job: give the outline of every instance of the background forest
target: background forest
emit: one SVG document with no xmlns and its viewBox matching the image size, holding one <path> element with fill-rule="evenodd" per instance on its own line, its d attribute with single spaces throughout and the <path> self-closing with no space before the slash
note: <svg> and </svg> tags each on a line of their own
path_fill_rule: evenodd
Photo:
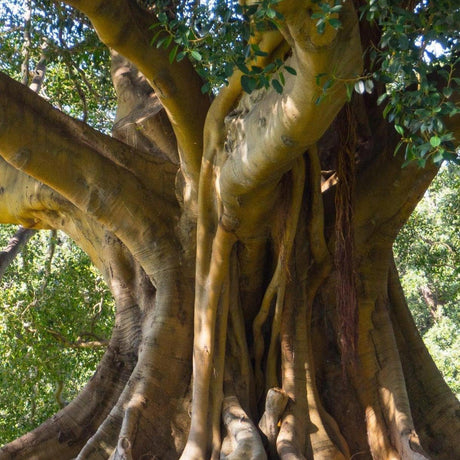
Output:
<svg viewBox="0 0 460 460">
<path fill-rule="evenodd" d="M 36 426 L 58 410 L 65 400 L 71 400 L 94 372 L 110 336 L 113 318 L 112 299 L 101 278 L 84 253 L 63 234 L 44 231 L 35 235 L 2 277 L 0 288 L 0 445 L 7 443 Z M 0 70 L 29 85 L 41 62 L 47 74 L 40 93 L 54 105 L 108 133 L 114 108 L 107 63 L 108 54 L 88 27 L 85 17 L 65 7 L 54 4 L 46 7 L 53 14 L 45 14 L 28 2 L 0 2 Z M 395 253 L 404 288 L 417 325 L 434 359 L 452 389 L 460 397 L 460 247 L 460 166 L 447 163 L 436 178 L 428 192 L 400 234 L 395 247 Z M 8 226 L 0 226 L 0 249 L 5 248 L 16 229 Z"/>
</svg>

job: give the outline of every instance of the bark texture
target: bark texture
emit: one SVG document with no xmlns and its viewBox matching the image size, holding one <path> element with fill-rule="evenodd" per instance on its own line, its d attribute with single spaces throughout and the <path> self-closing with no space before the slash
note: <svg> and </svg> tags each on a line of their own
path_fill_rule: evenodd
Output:
<svg viewBox="0 0 460 460">
<path fill-rule="evenodd" d="M 112 75 L 119 102 L 112 138 L 58 112 L 27 88 L 0 73 L 0 223 L 18 223 L 29 229 L 64 229 L 91 257 L 95 265 L 101 270 L 117 302 L 116 322 L 111 341 L 95 375 L 76 399 L 37 429 L 0 449 L 0 459 L 181 459 L 185 460 L 224 459 L 447 459 L 460 458 L 458 436 L 460 408 L 427 353 L 408 311 L 392 258 L 392 242 L 435 175 L 435 166 L 401 168 L 402 160 L 392 154 L 398 141 L 395 131 L 384 122 L 374 95 L 357 96 L 347 104 L 345 82 L 362 72 L 362 50 L 372 38 L 360 29 L 353 1 L 344 2 L 338 31 L 329 26 L 319 35 L 312 17 L 317 2 L 285 1 L 277 5 L 284 18 L 280 29 L 255 36 L 268 61 L 280 53 L 298 75 L 285 74 L 285 91 L 261 90 L 244 95 L 238 70 L 213 100 L 200 92 L 201 82 L 188 60 L 170 64 L 167 50 L 151 47 L 149 27 L 156 19 L 130 0 L 68 0 L 89 16 L 102 41 L 113 49 Z M 323 89 L 316 76 L 336 76 L 323 104 L 314 104 Z"/>
</svg>

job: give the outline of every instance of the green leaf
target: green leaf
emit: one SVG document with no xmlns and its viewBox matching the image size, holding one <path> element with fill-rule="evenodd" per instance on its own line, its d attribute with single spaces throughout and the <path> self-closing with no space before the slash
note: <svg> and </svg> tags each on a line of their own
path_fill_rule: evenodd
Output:
<svg viewBox="0 0 460 460">
<path fill-rule="evenodd" d="M 190 53 L 191 57 L 197 61 L 201 61 L 202 60 L 202 56 L 198 51 L 194 50 L 193 49 Z"/>
<path fill-rule="evenodd" d="M 377 105 L 381 105 L 381 104 L 388 96 L 388 94 L 386 93 L 384 93 L 378 97 L 377 101 Z"/>
<path fill-rule="evenodd" d="M 245 64 L 244 61 L 238 59 L 235 63 L 239 70 L 244 74 L 249 74 L 250 72 L 248 68 Z"/>
<path fill-rule="evenodd" d="M 323 92 L 325 92 L 333 85 L 334 81 L 333 79 L 328 79 L 324 84 L 322 88 Z"/>
<path fill-rule="evenodd" d="M 319 20 L 317 24 L 317 30 L 318 34 L 322 35 L 325 31 L 326 24 L 323 20 Z"/>
<path fill-rule="evenodd" d="M 158 30 L 154 35 L 151 40 L 150 45 L 153 46 L 159 37 L 160 35 L 163 31 L 164 30 Z"/>
<path fill-rule="evenodd" d="M 394 125 L 395 129 L 401 136 L 404 135 L 404 129 L 403 127 L 399 125 Z"/>
<path fill-rule="evenodd" d="M 255 79 L 254 78 L 247 75 L 242 75 L 241 80 L 241 84 L 244 91 L 249 94 L 255 89 L 256 89 L 257 83 Z"/>
<path fill-rule="evenodd" d="M 293 75 L 297 75 L 297 73 L 295 69 L 289 66 L 286 66 L 284 67 L 287 72 Z"/>
<path fill-rule="evenodd" d="M 438 164 L 442 162 L 445 158 L 445 153 L 446 153 L 444 149 L 441 149 L 435 153 L 432 158 L 433 162 L 436 164 Z"/>
<path fill-rule="evenodd" d="M 204 94 L 209 92 L 210 90 L 210 83 L 208 82 L 204 84 L 201 88 L 201 92 Z"/>
<path fill-rule="evenodd" d="M 452 87 L 447 87 L 443 89 L 443 95 L 447 98 L 448 98 L 452 95 L 453 91 Z"/>
<path fill-rule="evenodd" d="M 258 56 L 265 57 L 269 54 L 261 50 L 259 46 L 256 44 L 252 44 L 251 47 L 252 50 L 256 56 Z"/>
<path fill-rule="evenodd" d="M 186 53 L 184 51 L 180 51 L 177 55 L 176 57 L 176 61 L 179 62 L 185 58 L 186 57 Z"/>
<path fill-rule="evenodd" d="M 283 91 L 283 87 L 279 81 L 275 79 L 274 78 L 271 82 L 271 83 L 273 87 L 276 91 L 277 93 L 281 94 Z"/>
<path fill-rule="evenodd" d="M 402 146 L 403 146 L 404 142 L 405 141 L 400 141 L 397 145 L 394 151 L 394 155 L 395 157 Z"/>
<path fill-rule="evenodd" d="M 430 139 L 430 143 L 432 147 L 436 148 L 437 147 L 441 144 L 441 139 L 437 136 L 432 136 Z"/>
<path fill-rule="evenodd" d="M 418 160 L 418 164 L 421 168 L 425 168 L 426 164 L 426 158 L 421 158 L 419 159 Z"/>
<path fill-rule="evenodd" d="M 312 20 L 313 19 L 324 19 L 324 13 L 320 12 L 316 12 L 311 15 Z"/>
<path fill-rule="evenodd" d="M 158 41 L 157 40 L 156 47 L 159 48 L 172 36 L 165 36 L 161 37 Z"/>
<path fill-rule="evenodd" d="M 256 66 L 251 66 L 250 73 L 253 74 L 258 74 L 262 73 L 264 69 L 260 68 L 262 67 Z"/>
<path fill-rule="evenodd" d="M 327 73 L 320 73 L 315 76 L 316 85 L 318 86 L 320 85 L 320 81 L 322 77 L 327 75 Z"/>
<path fill-rule="evenodd" d="M 328 21 L 329 24 L 336 30 L 340 28 L 342 24 L 340 20 L 336 18 L 330 18 Z"/>
<path fill-rule="evenodd" d="M 177 45 L 175 45 L 172 49 L 169 54 L 169 60 L 170 64 L 172 64 L 177 54 L 177 53 L 179 46 Z"/>
<path fill-rule="evenodd" d="M 353 85 L 351 84 L 346 84 L 347 102 L 351 101 L 353 90 Z"/>
<path fill-rule="evenodd" d="M 389 114 L 393 107 L 391 107 L 393 106 L 389 104 L 387 105 L 386 105 L 383 111 L 383 117 L 385 118 Z"/>
<path fill-rule="evenodd" d="M 278 75 L 281 85 L 284 86 L 285 84 L 285 78 L 283 73 L 281 72 L 279 72 Z"/>
</svg>

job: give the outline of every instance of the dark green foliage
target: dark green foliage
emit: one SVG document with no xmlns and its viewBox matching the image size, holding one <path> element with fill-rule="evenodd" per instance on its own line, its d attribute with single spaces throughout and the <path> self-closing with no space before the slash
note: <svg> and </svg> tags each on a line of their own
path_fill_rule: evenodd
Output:
<svg viewBox="0 0 460 460">
<path fill-rule="evenodd" d="M 459 113 L 460 109 L 452 100 L 453 94 L 460 92 L 460 75 L 454 69 L 460 65 L 459 31 L 460 15 L 460 5 L 457 1 L 421 2 L 414 3 L 414 8 L 404 8 L 400 1 L 392 0 L 371 0 L 362 9 L 362 17 L 381 26 L 382 33 L 379 45 L 367 50 L 374 65 L 374 78 L 385 85 L 385 91 L 378 99 L 379 104 L 385 101 L 384 116 L 394 125 L 396 130 L 401 136 L 401 141 L 397 149 L 404 147 L 406 163 L 416 161 L 423 167 L 429 158 L 437 163 L 447 160 L 458 162 L 460 158 L 452 134 L 445 126 L 445 119 Z"/>
<path fill-rule="evenodd" d="M 196 4 L 196 2 L 185 2 L 178 6 L 173 15 L 169 14 L 171 3 L 167 0 L 162 4 L 155 2 L 154 10 L 158 11 L 158 22 L 151 26 L 155 32 L 152 39 L 152 45 L 169 49 L 170 61 L 180 61 L 187 55 L 194 63 L 198 72 L 204 80 L 203 92 L 211 92 L 228 83 L 228 79 L 237 67 L 242 73 L 241 83 L 244 90 L 249 93 L 257 89 L 273 87 L 278 93 L 282 92 L 284 85 L 284 71 L 295 74 L 295 69 L 284 65 L 283 60 L 277 59 L 263 67 L 247 64 L 258 56 L 265 57 L 266 53 L 255 43 L 249 42 L 254 32 L 275 29 L 282 16 L 276 9 L 277 0 L 263 0 L 259 3 L 248 6 L 242 6 L 238 2 L 221 0 L 211 3 Z"/>
</svg>

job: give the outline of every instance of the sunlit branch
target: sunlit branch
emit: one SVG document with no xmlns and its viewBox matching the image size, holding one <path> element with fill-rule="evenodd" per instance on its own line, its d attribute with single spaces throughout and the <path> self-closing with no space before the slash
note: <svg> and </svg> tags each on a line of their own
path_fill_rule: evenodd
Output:
<svg viewBox="0 0 460 460">
<path fill-rule="evenodd" d="M 166 184 L 164 174 L 159 167 L 157 181 L 150 186 L 149 191 L 133 173 L 105 156 L 106 152 L 118 150 L 120 163 L 124 157 L 123 152 L 132 150 L 118 141 L 93 131 L 82 137 L 81 133 L 90 130 L 83 124 L 75 121 L 53 108 L 34 93 L 0 72 L 0 151 L 3 158 L 15 167 L 52 188 L 84 212 L 107 227 L 116 234 L 127 244 L 143 245 L 139 242 L 167 237 L 167 222 L 178 212 L 173 203 L 160 196 Z M 153 252 L 148 255 L 143 253 L 143 257 L 155 259 Z M 134 254 L 140 249 L 132 247 Z M 134 158 L 125 161 L 135 163 Z M 145 270 L 152 271 L 152 267 Z"/>
<path fill-rule="evenodd" d="M 170 64 L 169 59 L 169 51 L 162 48 L 159 49 L 151 45 L 150 41 L 153 35 L 149 28 L 155 21 L 154 17 L 149 15 L 138 7 L 135 2 L 123 0 L 110 1 L 104 0 L 69 0 L 65 2 L 81 10 L 89 17 L 102 41 L 109 47 L 114 49 L 134 63 L 145 76 L 154 89 L 167 111 L 177 138 L 182 167 L 186 176 L 197 185 L 202 153 L 204 120 L 209 106 L 209 98 L 201 93 L 201 87 L 203 83 L 191 64 L 187 59 Z"/>
<path fill-rule="evenodd" d="M 237 141 L 235 148 L 236 154 L 230 156 L 222 169 L 220 184 L 224 205 L 229 208 L 238 208 L 236 197 L 243 195 L 263 184 L 278 178 L 292 166 L 293 160 L 319 139 L 333 120 L 346 100 L 346 89 L 343 80 L 353 78 L 360 74 L 362 64 L 357 17 L 351 2 L 346 2 L 340 17 L 342 24 L 340 29 L 322 36 L 316 30 L 315 22 L 310 17 L 312 10 L 304 7 L 298 2 L 285 2 L 284 21 L 280 30 L 292 49 L 292 55 L 285 62 L 296 71 L 296 75 L 285 73 L 285 85 L 282 94 L 270 89 L 264 94 L 250 96 L 240 104 L 229 131 L 242 129 L 245 134 L 244 139 Z M 322 92 L 322 86 L 329 78 L 332 82 L 325 98 L 318 105 L 317 101 Z M 306 28 L 298 29 L 296 24 L 307 24 Z"/>
</svg>

